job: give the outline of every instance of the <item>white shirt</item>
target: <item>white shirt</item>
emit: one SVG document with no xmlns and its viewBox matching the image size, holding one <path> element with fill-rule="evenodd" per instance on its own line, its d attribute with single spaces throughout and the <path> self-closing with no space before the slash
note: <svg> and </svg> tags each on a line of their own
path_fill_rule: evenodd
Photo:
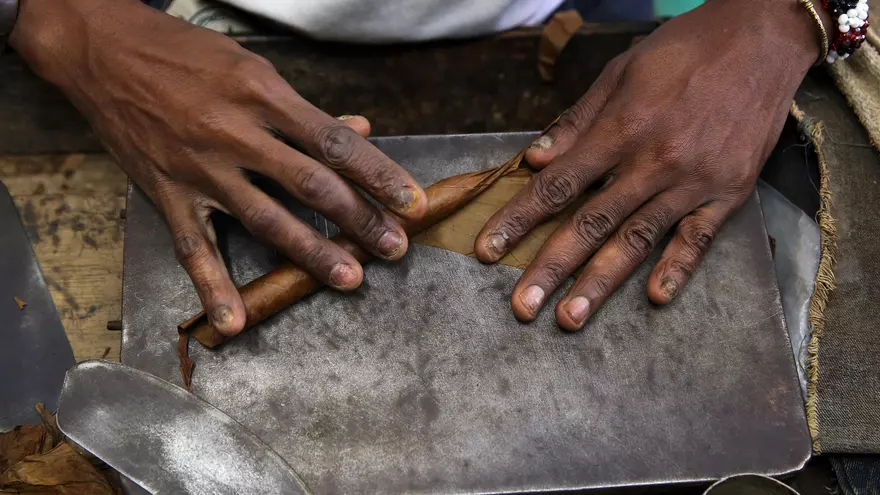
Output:
<svg viewBox="0 0 880 495">
<path fill-rule="evenodd" d="M 519 26 L 541 24 L 564 0 L 224 0 L 226 3 L 284 24 L 304 34 L 318 39 L 367 43 L 381 43 L 467 37 L 491 34 Z"/>
</svg>

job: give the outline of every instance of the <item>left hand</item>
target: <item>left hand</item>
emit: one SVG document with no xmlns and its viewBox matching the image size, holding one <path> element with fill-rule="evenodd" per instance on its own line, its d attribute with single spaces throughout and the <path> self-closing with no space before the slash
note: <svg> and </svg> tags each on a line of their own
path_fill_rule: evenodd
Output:
<svg viewBox="0 0 880 495">
<path fill-rule="evenodd" d="M 475 241 L 475 253 L 482 262 L 496 262 L 542 221 L 564 209 L 594 183 L 601 184 L 600 190 L 551 236 L 516 285 L 510 302 L 518 319 L 532 321 L 548 297 L 589 258 L 581 275 L 556 306 L 556 320 L 563 329 L 576 331 L 650 254 L 654 247 L 677 222 L 677 231 L 648 279 L 647 294 L 652 303 L 667 304 L 683 289 L 723 223 L 751 194 L 761 168 L 778 140 L 796 89 L 820 53 L 818 33 L 808 14 L 793 0 L 714 0 L 661 26 L 652 35 L 610 63 L 587 94 L 531 147 L 526 156 L 529 163 L 542 169 L 519 194 L 489 220 Z"/>
</svg>

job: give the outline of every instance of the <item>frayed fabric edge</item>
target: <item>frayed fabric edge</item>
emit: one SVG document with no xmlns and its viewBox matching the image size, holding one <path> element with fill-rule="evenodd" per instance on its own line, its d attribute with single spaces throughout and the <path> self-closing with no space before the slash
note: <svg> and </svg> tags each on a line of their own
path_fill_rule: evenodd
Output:
<svg viewBox="0 0 880 495">
<path fill-rule="evenodd" d="M 831 213 L 832 195 L 830 188 L 829 171 L 822 146 L 824 138 L 824 129 L 823 124 L 810 118 L 793 102 L 791 110 L 791 114 L 798 123 L 800 129 L 810 140 L 817 157 L 820 180 L 820 206 L 817 215 L 817 220 L 821 233 L 821 252 L 819 265 L 815 279 L 814 290 L 810 299 L 809 318 L 812 334 L 808 347 L 807 366 L 807 387 L 806 410 L 808 426 L 812 440 L 812 449 L 815 455 L 821 453 L 821 439 L 818 416 L 819 402 L 818 398 L 819 360 L 820 342 L 824 335 L 826 322 L 825 314 L 829 299 L 835 288 L 834 266 L 837 255 L 837 237 L 836 222 Z"/>
</svg>

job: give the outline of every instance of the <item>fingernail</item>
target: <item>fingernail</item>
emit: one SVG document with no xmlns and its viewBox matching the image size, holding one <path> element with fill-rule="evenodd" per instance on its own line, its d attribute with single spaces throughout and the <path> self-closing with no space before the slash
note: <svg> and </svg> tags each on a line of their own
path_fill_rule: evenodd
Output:
<svg viewBox="0 0 880 495">
<path fill-rule="evenodd" d="M 389 258 L 391 258 L 398 254 L 403 245 L 403 237 L 395 231 L 389 231 L 382 235 L 378 242 L 378 249 L 381 254 Z"/>
<path fill-rule="evenodd" d="M 543 302 L 545 294 L 544 290 L 540 287 L 536 285 L 530 285 L 521 293 L 521 299 L 523 303 L 532 315 L 536 314 Z"/>
<path fill-rule="evenodd" d="M 354 118 L 357 116 L 353 115 L 351 115 L 345 114 L 347 115 L 342 115 L 336 118 L 339 119 L 337 120 L 344 121 L 349 120 Z"/>
<path fill-rule="evenodd" d="M 565 311 L 568 312 L 573 321 L 579 326 L 583 324 L 588 314 L 590 306 L 589 300 L 585 297 L 581 296 L 577 296 L 565 304 Z"/>
<path fill-rule="evenodd" d="M 553 144 L 554 141 L 553 138 L 547 135 L 542 135 L 531 144 L 530 147 L 531 149 L 544 150 L 550 148 Z"/>
<path fill-rule="evenodd" d="M 398 209 L 405 210 L 409 209 L 415 201 L 416 197 L 415 193 L 408 187 L 404 186 L 399 189 L 394 193 L 392 198 L 395 203 L 395 205 Z"/>
<path fill-rule="evenodd" d="M 222 305 L 215 308 L 212 313 L 212 322 L 215 327 L 224 327 L 231 322 L 234 318 L 234 313 L 228 306 Z"/>
<path fill-rule="evenodd" d="M 670 300 L 674 298 L 678 291 L 678 284 L 676 280 L 670 277 L 662 279 L 661 285 L 661 289 L 664 293 Z"/>
<path fill-rule="evenodd" d="M 347 264 L 343 263 L 339 263 L 332 268 L 330 275 L 330 281 L 333 286 L 340 288 L 347 288 L 355 286 L 357 282 L 354 270 Z"/>
<path fill-rule="evenodd" d="M 498 233 L 489 235 L 485 241 L 485 245 L 492 255 L 494 260 L 500 259 L 505 254 L 506 254 L 509 237 L 504 231 Z"/>
</svg>

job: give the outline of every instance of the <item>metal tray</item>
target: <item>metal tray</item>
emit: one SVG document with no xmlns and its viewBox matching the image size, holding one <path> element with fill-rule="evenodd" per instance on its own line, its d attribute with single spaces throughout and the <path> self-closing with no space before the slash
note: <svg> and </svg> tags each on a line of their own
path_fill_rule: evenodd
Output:
<svg viewBox="0 0 880 495">
<path fill-rule="evenodd" d="M 508 296 L 521 271 L 505 266 L 485 266 L 466 256 L 426 246 L 413 246 L 404 261 L 367 266 L 364 287 L 350 296 L 324 290 L 214 351 L 194 345 L 194 392 L 246 426 L 290 464 L 314 493 L 503 493 L 700 481 L 742 472 L 780 474 L 800 469 L 810 455 L 809 437 L 759 201 L 754 194 L 721 231 L 701 268 L 674 304 L 661 309 L 648 303 L 644 287 L 653 257 L 608 301 L 580 334 L 561 333 L 546 309 L 534 324 L 519 324 L 509 311 Z M 179 384 L 175 325 L 200 309 L 196 293 L 176 260 L 163 219 L 136 187 L 129 190 L 125 243 L 122 362 Z M 426 185 L 449 175 L 486 168 L 505 160 L 533 138 L 534 134 L 515 134 L 378 138 L 372 141 Z M 237 284 L 246 282 L 278 264 L 277 255 L 248 237 L 238 225 L 231 221 L 219 227 L 224 251 Z M 298 215 L 331 234 L 320 217 L 282 197 Z"/>
</svg>

